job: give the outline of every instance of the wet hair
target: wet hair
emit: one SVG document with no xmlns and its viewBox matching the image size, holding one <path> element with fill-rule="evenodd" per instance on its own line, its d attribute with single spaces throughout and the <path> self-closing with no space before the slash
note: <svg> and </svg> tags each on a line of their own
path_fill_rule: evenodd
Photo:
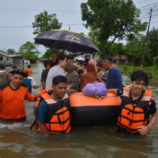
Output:
<svg viewBox="0 0 158 158">
<path fill-rule="evenodd" d="M 113 58 L 109 56 L 110 57 L 105 57 L 104 60 L 106 60 L 110 62 L 111 63 L 113 63 Z"/>
<path fill-rule="evenodd" d="M 18 67 L 15 65 L 11 67 L 14 69 L 16 69 Z"/>
<path fill-rule="evenodd" d="M 113 64 L 116 64 L 118 62 L 115 60 L 113 60 Z"/>
<path fill-rule="evenodd" d="M 83 66 L 87 67 L 88 63 L 86 61 L 85 63 L 84 61 Z"/>
<path fill-rule="evenodd" d="M 46 68 L 49 63 L 49 60 L 45 60 L 44 63 L 44 67 Z"/>
<path fill-rule="evenodd" d="M 4 64 L 0 64 L 0 69 L 3 69 L 1 70 L 5 69 L 5 65 Z"/>
<path fill-rule="evenodd" d="M 57 85 L 61 83 L 67 83 L 67 81 L 66 77 L 65 77 L 61 75 L 57 76 L 55 76 L 52 81 L 52 84 L 56 86 Z"/>
<path fill-rule="evenodd" d="M 99 63 L 98 61 L 97 66 L 102 68 L 102 65 L 100 61 Z"/>
<path fill-rule="evenodd" d="M 28 65 L 28 69 L 29 68 L 32 66 Z"/>
<path fill-rule="evenodd" d="M 83 69 L 79 69 L 78 71 L 79 77 L 80 75 L 80 74 L 84 73 L 84 70 Z"/>
<path fill-rule="evenodd" d="M 135 71 L 131 74 L 130 79 L 131 77 L 131 81 L 133 81 L 140 80 L 141 82 L 141 80 L 144 81 L 146 86 L 148 86 L 148 75 L 144 72 L 140 70 L 136 70 L 138 71 Z"/>
<path fill-rule="evenodd" d="M 69 54 L 68 59 L 73 60 L 74 59 L 74 55 L 70 55 Z"/>
<path fill-rule="evenodd" d="M 52 67 L 58 64 L 60 60 L 65 60 L 66 56 L 62 53 L 63 54 L 55 54 L 54 57 L 55 55 L 54 61 L 50 61 L 50 63 L 51 67 Z"/>
</svg>

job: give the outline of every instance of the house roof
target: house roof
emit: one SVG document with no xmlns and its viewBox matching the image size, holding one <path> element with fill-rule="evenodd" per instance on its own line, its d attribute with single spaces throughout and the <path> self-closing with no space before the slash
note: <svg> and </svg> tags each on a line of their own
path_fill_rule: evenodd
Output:
<svg viewBox="0 0 158 158">
<path fill-rule="evenodd" d="M 9 58 L 18 59 L 22 59 L 25 58 L 21 55 L 10 55 L 5 52 L 1 50 L 0 51 L 0 56 L 5 56 Z"/>
</svg>

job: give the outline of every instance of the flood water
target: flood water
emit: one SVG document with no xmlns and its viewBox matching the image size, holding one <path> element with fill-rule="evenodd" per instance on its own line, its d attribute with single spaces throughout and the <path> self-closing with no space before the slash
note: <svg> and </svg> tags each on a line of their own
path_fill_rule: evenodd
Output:
<svg viewBox="0 0 158 158">
<path fill-rule="evenodd" d="M 121 134 L 116 132 L 116 126 L 104 127 L 91 127 L 77 128 L 73 129 L 71 133 L 65 134 L 53 135 L 51 139 L 46 138 L 36 132 L 29 129 L 31 124 L 34 119 L 33 108 L 33 103 L 26 101 L 27 122 L 19 124 L 19 123 L 8 125 L 0 124 L 0 158 L 63 158 L 158 158 L 158 123 L 153 127 L 149 134 L 145 135 L 147 136 L 129 135 Z M 43 68 L 43 64 L 36 64 L 32 66 L 33 72 L 33 76 L 37 83 L 40 84 L 40 75 Z M 151 79 L 150 83 L 149 88 L 153 90 L 154 94 L 153 95 L 158 104 L 158 82 Z M 127 76 L 123 76 L 124 84 L 128 84 L 129 79 Z M 37 90 L 33 90 L 33 94 L 37 94 Z"/>
</svg>

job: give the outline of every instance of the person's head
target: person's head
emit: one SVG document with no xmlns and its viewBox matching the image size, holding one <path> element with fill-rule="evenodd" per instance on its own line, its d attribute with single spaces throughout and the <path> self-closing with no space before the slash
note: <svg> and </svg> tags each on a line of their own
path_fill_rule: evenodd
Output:
<svg viewBox="0 0 158 158">
<path fill-rule="evenodd" d="M 52 66 L 57 65 L 59 65 L 61 67 L 65 67 L 66 65 L 67 60 L 66 56 L 62 53 L 60 54 L 54 54 L 51 59 L 52 63 Z"/>
<path fill-rule="evenodd" d="M 29 72 L 28 68 L 24 68 L 24 71 L 28 76 Z"/>
<path fill-rule="evenodd" d="M 82 78 L 84 75 L 84 70 L 83 69 L 79 69 L 78 72 L 80 78 Z"/>
<path fill-rule="evenodd" d="M 19 69 L 15 69 L 11 71 L 10 70 L 11 75 L 10 78 L 11 76 L 11 81 L 12 85 L 16 88 L 18 88 L 22 82 L 23 79 L 28 76 L 23 70 Z"/>
<path fill-rule="evenodd" d="M 65 70 L 69 73 L 74 72 L 72 71 L 76 71 L 76 67 L 73 63 L 72 61 L 68 61 L 66 65 Z"/>
<path fill-rule="evenodd" d="M 96 69 L 94 65 L 95 64 L 88 64 L 87 67 L 87 73 L 96 73 Z"/>
<path fill-rule="evenodd" d="M 141 95 L 143 90 L 144 90 L 147 85 L 148 87 L 148 75 L 144 72 L 140 70 L 136 70 L 138 71 L 133 72 L 130 77 L 131 79 L 130 84 L 131 82 L 131 92 L 137 95 Z"/>
<path fill-rule="evenodd" d="M 115 67 L 119 67 L 118 66 L 117 60 L 113 60 L 113 64 Z"/>
<path fill-rule="evenodd" d="M 17 67 L 18 66 L 14 65 L 13 64 L 12 69 L 17 69 Z"/>
<path fill-rule="evenodd" d="M 88 63 L 86 62 L 84 62 L 83 65 L 83 69 L 87 69 L 87 67 Z"/>
<path fill-rule="evenodd" d="M 74 55 L 69 55 L 68 57 L 68 61 L 71 61 L 73 64 L 74 60 Z"/>
<path fill-rule="evenodd" d="M 100 72 L 102 70 L 102 66 L 101 62 L 98 62 L 97 65 L 97 72 Z"/>
<path fill-rule="evenodd" d="M 52 82 L 52 86 L 54 93 L 54 95 L 58 97 L 59 98 L 63 98 L 66 92 L 67 88 L 67 81 L 66 77 L 60 75 L 55 77 L 54 77 Z"/>
<path fill-rule="evenodd" d="M 103 62 L 106 57 L 107 56 L 104 55 L 100 56 L 100 60 L 102 65 L 103 65 Z"/>
<path fill-rule="evenodd" d="M 108 70 L 112 68 L 113 66 L 113 61 L 112 57 L 105 57 L 103 61 L 103 64 L 102 64 L 105 70 Z"/>
<path fill-rule="evenodd" d="M 44 62 L 44 66 L 46 70 L 49 70 L 50 69 L 50 65 L 49 60 L 45 60 Z"/>
<path fill-rule="evenodd" d="M 1 70 L 5 70 L 5 65 L 1 64 L 0 63 L 0 68 Z"/>
<path fill-rule="evenodd" d="M 88 63 L 91 64 L 93 64 L 95 67 L 97 64 L 96 60 L 92 59 L 90 59 Z"/>
<path fill-rule="evenodd" d="M 31 68 L 30 64 L 29 66 L 28 64 L 28 68 Z"/>
</svg>

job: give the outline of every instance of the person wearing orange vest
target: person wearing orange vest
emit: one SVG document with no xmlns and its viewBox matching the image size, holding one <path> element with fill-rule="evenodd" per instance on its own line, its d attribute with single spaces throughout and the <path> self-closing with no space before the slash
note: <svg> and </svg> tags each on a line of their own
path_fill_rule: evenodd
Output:
<svg viewBox="0 0 158 158">
<path fill-rule="evenodd" d="M 152 91 L 149 90 L 144 87 L 148 85 L 148 77 L 146 73 L 140 70 L 137 70 L 131 74 L 131 82 L 130 80 L 131 86 L 129 87 L 125 87 L 123 91 L 123 93 L 121 97 L 122 101 L 121 106 L 121 111 L 119 116 L 118 117 L 118 123 L 117 121 L 118 128 L 118 132 L 128 133 L 132 133 L 133 134 L 138 133 L 142 135 L 146 135 L 156 122 L 157 118 L 157 111 L 154 99 L 152 97 Z M 114 89 L 109 89 L 108 92 L 114 92 L 118 95 L 121 95 L 122 91 Z"/>
<path fill-rule="evenodd" d="M 33 126 L 33 127 L 42 132 L 44 136 L 48 137 L 53 133 L 66 133 L 70 132 L 71 128 L 70 123 L 71 119 L 70 114 L 70 108 L 71 108 L 69 100 L 69 94 L 74 91 L 71 91 L 71 92 L 67 90 L 67 79 L 63 76 L 57 76 L 53 78 L 53 83 L 52 87 L 53 91 L 45 90 L 41 91 L 41 100 L 39 104 L 40 105 L 36 105 L 37 109 L 37 114 L 36 118 L 37 118 L 36 122 Z"/>
<path fill-rule="evenodd" d="M 0 88 L 0 120 L 1 122 L 12 121 L 21 121 L 26 120 L 26 114 L 24 100 L 35 101 L 40 100 L 33 95 L 28 92 L 28 89 L 26 85 L 22 84 L 22 81 L 24 77 L 27 77 L 27 75 L 23 70 L 17 69 L 13 69 L 15 70 L 10 71 L 11 75 L 11 81 L 8 82 L 1 85 Z"/>
<path fill-rule="evenodd" d="M 28 76 L 32 76 L 31 75 L 33 72 L 30 65 L 28 65 Z"/>
</svg>

